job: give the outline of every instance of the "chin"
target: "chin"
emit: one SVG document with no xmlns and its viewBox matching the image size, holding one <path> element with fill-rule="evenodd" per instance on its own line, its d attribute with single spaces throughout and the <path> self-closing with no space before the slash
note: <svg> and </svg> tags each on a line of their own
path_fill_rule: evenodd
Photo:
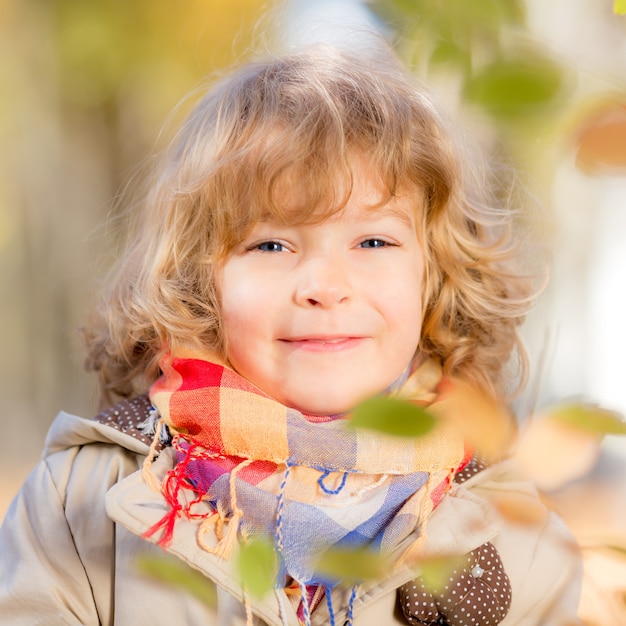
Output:
<svg viewBox="0 0 626 626">
<path fill-rule="evenodd" d="M 308 402 L 304 400 L 297 403 L 286 403 L 286 404 L 307 415 L 320 416 L 328 416 L 345 414 L 350 412 L 361 401 L 370 395 L 366 396 L 359 396 L 358 398 L 340 399 L 330 402 L 328 401 L 320 403 L 318 399 Z"/>
</svg>

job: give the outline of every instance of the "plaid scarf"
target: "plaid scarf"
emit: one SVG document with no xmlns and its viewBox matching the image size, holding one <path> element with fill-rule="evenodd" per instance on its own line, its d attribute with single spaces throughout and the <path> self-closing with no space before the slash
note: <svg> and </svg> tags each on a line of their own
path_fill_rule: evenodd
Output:
<svg viewBox="0 0 626 626">
<path fill-rule="evenodd" d="M 162 376 L 151 386 L 150 399 L 173 435 L 176 462 L 160 486 L 172 510 L 145 534 L 149 536 L 161 531 L 160 544 L 165 545 L 170 541 L 178 516 L 197 517 L 194 505 L 202 500 L 211 502 L 213 514 L 204 514 L 198 537 L 201 547 L 227 558 L 237 538 L 261 537 L 272 541 L 280 561 L 277 585 L 284 586 L 290 576 L 308 596 L 311 586 L 331 587 L 340 582 L 316 573 L 316 564 L 321 554 L 334 547 L 349 548 L 365 547 L 385 555 L 415 530 L 423 535 L 427 517 L 450 486 L 454 473 L 464 458 L 463 441 L 442 423 L 424 437 L 417 439 L 398 437 L 349 427 L 346 416 L 332 417 L 307 416 L 272 399 L 231 369 L 199 358 L 175 358 L 168 354 L 160 361 Z M 434 390 L 441 376 L 429 361 L 408 378 L 395 394 L 426 405 L 436 398 Z M 205 532 L 215 532 L 220 540 L 215 549 L 208 546 L 202 538 Z M 185 500 L 180 490 L 189 488 L 198 496 L 194 501 Z"/>
</svg>

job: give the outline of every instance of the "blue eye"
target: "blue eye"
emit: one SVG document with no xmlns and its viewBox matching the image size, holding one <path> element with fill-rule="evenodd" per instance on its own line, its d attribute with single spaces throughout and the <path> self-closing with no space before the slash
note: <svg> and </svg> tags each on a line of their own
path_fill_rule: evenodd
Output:
<svg viewBox="0 0 626 626">
<path fill-rule="evenodd" d="M 379 248 L 384 247 L 390 245 L 388 242 L 381 239 L 375 238 L 371 238 L 361 242 L 360 247 L 365 248 Z"/>
<path fill-rule="evenodd" d="M 283 245 L 276 241 L 269 241 L 258 244 L 255 248 L 259 250 L 265 252 L 281 252 L 285 249 Z"/>
</svg>

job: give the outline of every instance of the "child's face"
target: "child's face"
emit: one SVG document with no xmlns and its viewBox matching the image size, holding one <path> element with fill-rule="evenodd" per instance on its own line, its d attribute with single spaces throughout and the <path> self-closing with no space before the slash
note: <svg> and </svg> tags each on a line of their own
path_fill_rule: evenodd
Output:
<svg viewBox="0 0 626 626">
<path fill-rule="evenodd" d="M 414 221 L 416 194 L 401 196 L 376 209 L 367 208 L 384 198 L 363 165 L 354 162 L 354 190 L 344 210 L 321 224 L 289 226 L 260 222 L 226 260 L 219 277 L 223 323 L 229 362 L 240 374 L 266 393 L 285 404 L 308 414 L 328 415 L 346 412 L 364 398 L 380 393 L 405 371 L 416 351 L 421 331 L 421 297 L 424 261 Z"/>
</svg>

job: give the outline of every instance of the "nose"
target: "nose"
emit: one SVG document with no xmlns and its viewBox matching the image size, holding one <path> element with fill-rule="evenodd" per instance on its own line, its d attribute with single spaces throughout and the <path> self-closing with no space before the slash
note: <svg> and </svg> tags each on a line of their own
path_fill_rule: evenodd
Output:
<svg viewBox="0 0 626 626">
<path fill-rule="evenodd" d="M 346 301 L 351 297 L 352 289 L 348 270 L 339 259 L 328 256 L 320 256 L 303 261 L 298 269 L 297 283 L 295 290 L 295 300 L 298 305 L 308 307 L 331 308 Z"/>
</svg>

